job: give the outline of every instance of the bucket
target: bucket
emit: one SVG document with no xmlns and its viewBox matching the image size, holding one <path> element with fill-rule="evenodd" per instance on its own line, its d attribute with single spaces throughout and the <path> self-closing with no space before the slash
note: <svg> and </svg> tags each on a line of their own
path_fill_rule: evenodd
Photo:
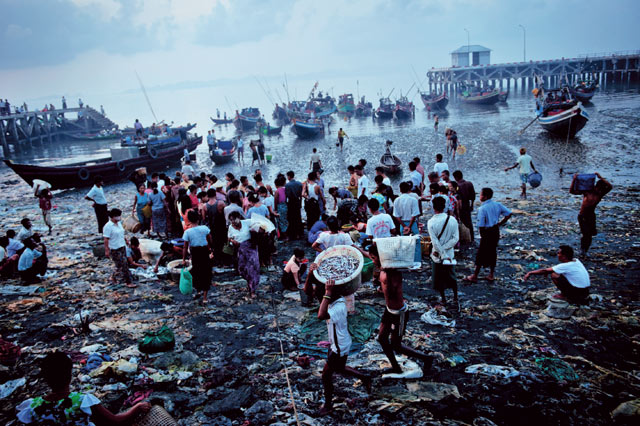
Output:
<svg viewBox="0 0 640 426">
<path fill-rule="evenodd" d="M 414 266 L 415 249 L 418 237 L 414 236 L 401 236 L 397 237 L 377 238 L 373 240 L 377 247 L 382 268 L 410 268 Z"/>
<path fill-rule="evenodd" d="M 359 287 L 361 283 L 361 274 L 364 262 L 364 259 L 361 253 L 355 247 L 343 245 L 338 245 L 329 248 L 318 255 L 314 262 L 319 265 L 323 262 L 322 261 L 328 258 L 339 256 L 349 256 L 357 259 L 359 263 L 358 266 L 350 276 L 339 280 L 336 280 L 334 290 L 338 295 L 344 296 L 348 296 L 354 293 Z M 317 269 L 314 273 L 315 278 L 321 283 L 326 283 L 326 279 L 318 274 Z"/>
<path fill-rule="evenodd" d="M 272 154 L 266 154 L 265 157 L 267 162 L 269 163 L 271 162 L 273 157 L 272 158 Z"/>
<path fill-rule="evenodd" d="M 122 222 L 123 228 L 127 231 L 133 233 L 137 233 L 141 230 L 140 229 L 142 226 L 136 217 L 133 214 L 128 217 Z"/>
<path fill-rule="evenodd" d="M 183 263 L 181 259 L 177 259 L 168 263 L 167 267 L 171 277 L 171 280 L 175 282 L 179 282 Z M 184 262 L 188 265 L 185 269 L 190 272 L 192 268 L 189 260 Z"/>
<path fill-rule="evenodd" d="M 542 179 L 542 175 L 538 172 L 532 172 L 528 177 L 528 181 L 530 184 L 532 188 L 536 188 L 540 186 Z"/>
<path fill-rule="evenodd" d="M 372 280 L 373 276 L 374 268 L 373 262 L 372 260 L 368 258 L 364 258 L 364 261 L 361 276 L 361 281 L 363 282 L 367 282 L 371 280 Z"/>
</svg>

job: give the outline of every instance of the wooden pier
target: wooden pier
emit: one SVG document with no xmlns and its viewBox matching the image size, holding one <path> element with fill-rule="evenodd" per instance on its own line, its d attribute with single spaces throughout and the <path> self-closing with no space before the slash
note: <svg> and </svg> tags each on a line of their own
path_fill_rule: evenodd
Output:
<svg viewBox="0 0 640 426">
<path fill-rule="evenodd" d="M 535 75 L 542 78 L 546 87 L 555 87 L 567 81 L 572 85 L 581 79 L 595 79 L 601 84 L 638 82 L 640 74 L 640 50 L 611 53 L 602 53 L 583 55 L 576 58 L 565 58 L 549 60 L 470 66 L 442 68 L 433 68 L 426 73 L 430 90 L 438 92 L 445 91 L 452 93 L 458 90 L 461 83 L 473 84 L 481 86 L 491 86 L 510 89 L 512 82 L 515 89 L 519 84 L 523 87 L 533 87 Z"/>
<path fill-rule="evenodd" d="M 118 126 L 99 112 L 92 108 L 86 106 L 82 108 L 57 109 L 45 111 L 34 111 L 4 115 L 0 115 L 0 143 L 6 156 L 10 156 L 11 150 L 20 150 L 23 146 L 46 142 L 51 143 L 68 133 L 92 133 L 115 128 Z"/>
</svg>

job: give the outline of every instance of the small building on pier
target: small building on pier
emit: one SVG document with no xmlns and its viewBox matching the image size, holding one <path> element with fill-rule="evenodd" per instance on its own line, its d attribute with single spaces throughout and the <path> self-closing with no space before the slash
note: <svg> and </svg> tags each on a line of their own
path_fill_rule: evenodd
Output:
<svg viewBox="0 0 640 426">
<path fill-rule="evenodd" d="M 491 49 L 478 45 L 465 45 L 451 52 L 452 67 L 476 66 L 481 65 L 490 65 L 490 55 Z"/>
</svg>

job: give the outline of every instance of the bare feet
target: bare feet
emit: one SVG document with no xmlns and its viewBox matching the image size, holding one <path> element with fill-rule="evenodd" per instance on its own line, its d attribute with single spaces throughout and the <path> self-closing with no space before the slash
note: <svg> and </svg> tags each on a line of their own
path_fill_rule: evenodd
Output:
<svg viewBox="0 0 640 426">
<path fill-rule="evenodd" d="M 137 288 L 137 285 L 132 283 L 125 283 L 125 286 L 129 288 Z"/>
<path fill-rule="evenodd" d="M 463 281 L 467 282 L 476 283 L 478 282 L 477 277 L 475 274 L 473 274 L 468 276 L 464 278 L 463 277 Z"/>
<path fill-rule="evenodd" d="M 490 274 L 485 277 L 487 281 L 492 282 L 496 281 L 495 280 L 495 277 L 491 274 Z"/>
</svg>

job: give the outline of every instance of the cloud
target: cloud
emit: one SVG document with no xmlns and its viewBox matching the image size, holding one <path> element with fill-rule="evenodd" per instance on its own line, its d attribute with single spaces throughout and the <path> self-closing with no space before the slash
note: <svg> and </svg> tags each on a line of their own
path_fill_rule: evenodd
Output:
<svg viewBox="0 0 640 426">
<path fill-rule="evenodd" d="M 116 0 L 68 0 L 76 6 L 82 8 L 86 11 L 90 9 L 97 15 L 102 19 L 106 21 L 110 21 L 115 18 L 118 14 L 122 7 L 121 3 Z"/>
<path fill-rule="evenodd" d="M 5 32 L 6 36 L 10 38 L 18 39 L 27 37 L 33 34 L 30 28 L 14 24 L 9 24 Z"/>
</svg>

